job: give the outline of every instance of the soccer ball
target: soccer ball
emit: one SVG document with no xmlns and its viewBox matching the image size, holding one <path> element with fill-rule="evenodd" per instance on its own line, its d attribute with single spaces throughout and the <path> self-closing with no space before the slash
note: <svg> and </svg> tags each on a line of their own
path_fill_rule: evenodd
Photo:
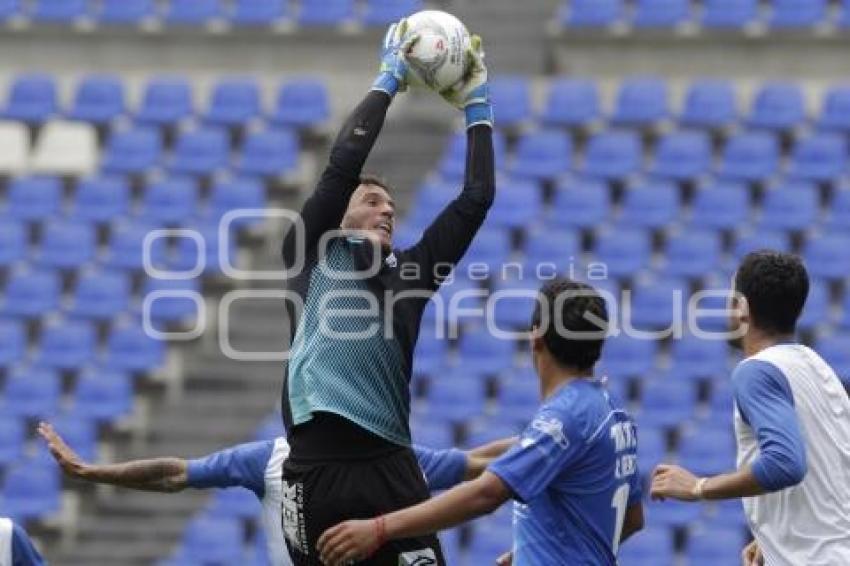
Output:
<svg viewBox="0 0 850 566">
<path fill-rule="evenodd" d="M 409 70 L 408 82 L 411 86 L 428 88 L 440 92 L 453 86 L 463 78 L 467 64 L 466 51 L 471 45 L 471 37 L 466 27 L 458 18 L 444 11 L 432 10 L 419 11 L 407 18 L 409 30 L 419 35 L 418 39 L 405 55 Z"/>
</svg>

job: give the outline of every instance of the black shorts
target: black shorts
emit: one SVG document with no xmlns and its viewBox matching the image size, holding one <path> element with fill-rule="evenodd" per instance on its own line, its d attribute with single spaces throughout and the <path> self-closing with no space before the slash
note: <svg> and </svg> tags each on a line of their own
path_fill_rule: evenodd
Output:
<svg viewBox="0 0 850 566">
<path fill-rule="evenodd" d="M 391 453 L 373 459 L 302 463 L 286 460 L 283 469 L 283 525 L 289 552 L 295 566 L 321 566 L 316 546 L 317 539 L 326 529 L 346 520 L 371 518 L 424 501 L 430 496 L 420 467 L 411 449 L 400 448 Z M 388 541 L 369 559 L 358 564 L 374 566 L 444 566 L 445 562 L 436 534 L 417 538 Z"/>
</svg>

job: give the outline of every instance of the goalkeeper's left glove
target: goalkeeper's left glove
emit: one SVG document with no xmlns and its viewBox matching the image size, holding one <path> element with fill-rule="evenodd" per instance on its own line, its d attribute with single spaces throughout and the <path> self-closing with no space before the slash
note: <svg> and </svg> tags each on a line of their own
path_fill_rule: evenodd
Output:
<svg viewBox="0 0 850 566">
<path fill-rule="evenodd" d="M 466 50 L 467 64 L 466 73 L 461 81 L 452 87 L 439 93 L 446 101 L 460 109 L 464 110 L 467 128 L 481 124 L 493 126 L 493 113 L 488 84 L 488 73 L 484 61 L 484 53 L 480 36 L 474 34 L 471 39 L 471 47 Z"/>
<path fill-rule="evenodd" d="M 399 22 L 390 25 L 383 40 L 381 48 L 381 61 L 379 73 L 373 84 L 372 89 L 385 92 L 392 97 L 398 92 L 403 92 L 407 86 L 407 79 L 408 67 L 404 56 L 409 50 L 418 38 L 417 34 L 408 33 L 408 23 L 406 18 L 402 18 Z"/>
</svg>

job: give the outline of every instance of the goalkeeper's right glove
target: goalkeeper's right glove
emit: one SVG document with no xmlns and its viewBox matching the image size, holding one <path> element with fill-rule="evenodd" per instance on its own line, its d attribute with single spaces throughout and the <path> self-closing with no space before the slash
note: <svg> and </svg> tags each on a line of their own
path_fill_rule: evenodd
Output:
<svg viewBox="0 0 850 566">
<path fill-rule="evenodd" d="M 378 90 L 388 93 L 392 98 L 397 92 L 406 90 L 408 66 L 404 56 L 418 39 L 418 34 L 409 33 L 407 19 L 403 18 L 398 22 L 390 25 L 383 40 L 381 48 L 381 63 L 378 76 L 373 83 L 372 90 Z"/>
<path fill-rule="evenodd" d="M 493 126 L 493 112 L 489 92 L 487 68 L 484 63 L 484 53 L 480 36 L 474 34 L 471 39 L 471 47 L 466 50 L 467 70 L 461 81 L 454 86 L 441 92 L 441 96 L 452 105 L 460 109 L 464 110 L 467 128 L 481 124 Z"/>
</svg>

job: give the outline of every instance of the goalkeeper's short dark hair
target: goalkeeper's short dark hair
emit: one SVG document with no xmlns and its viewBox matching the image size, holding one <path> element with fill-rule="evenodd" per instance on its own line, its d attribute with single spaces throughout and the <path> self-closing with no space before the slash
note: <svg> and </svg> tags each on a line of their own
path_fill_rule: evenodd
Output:
<svg viewBox="0 0 850 566">
<path fill-rule="evenodd" d="M 387 180 L 383 176 L 373 173 L 362 173 L 359 178 L 360 185 L 371 185 L 379 187 L 386 191 L 389 195 L 393 193 L 393 189 Z"/>
<path fill-rule="evenodd" d="M 608 325 L 608 316 L 605 302 L 595 289 L 589 285 L 565 278 L 558 278 L 543 285 L 539 292 L 540 297 L 533 313 L 532 324 L 537 332 L 541 332 L 545 346 L 560 365 L 582 371 L 590 371 L 600 357 Z"/>
<path fill-rule="evenodd" d="M 760 250 L 747 254 L 736 271 L 734 284 L 735 290 L 746 299 L 754 326 L 770 334 L 788 334 L 793 333 L 809 292 L 809 280 L 807 272 L 800 258 L 792 254 L 770 250 Z"/>
</svg>

